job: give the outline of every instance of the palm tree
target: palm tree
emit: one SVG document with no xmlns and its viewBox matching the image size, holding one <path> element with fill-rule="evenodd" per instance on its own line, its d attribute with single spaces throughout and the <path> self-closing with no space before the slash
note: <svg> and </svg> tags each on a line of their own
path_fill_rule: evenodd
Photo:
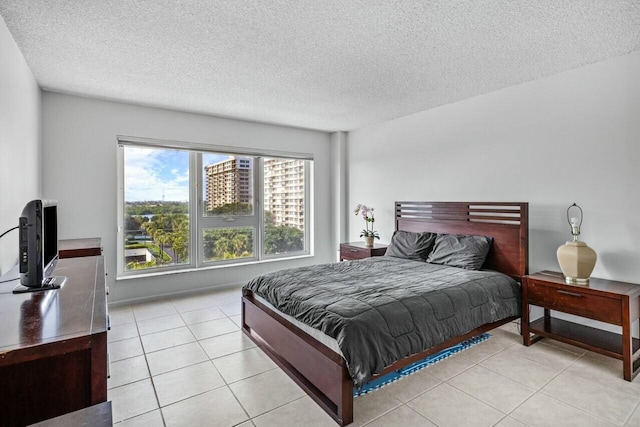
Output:
<svg viewBox="0 0 640 427">
<path fill-rule="evenodd" d="M 179 263 L 181 259 L 185 259 L 187 256 L 187 251 L 189 238 L 188 236 L 189 226 L 188 217 L 180 214 L 176 214 L 171 216 L 172 222 L 172 230 L 170 234 L 170 242 L 176 257 L 176 262 Z"/>
<path fill-rule="evenodd" d="M 247 251 L 248 243 L 248 237 L 245 233 L 239 232 L 235 232 L 231 239 L 231 245 L 233 248 L 233 252 L 235 255 L 235 257 L 241 257 L 243 253 Z"/>
<path fill-rule="evenodd" d="M 165 254 L 164 249 L 164 245 L 170 242 L 170 235 L 163 230 L 157 230 L 156 235 L 154 239 L 156 242 L 160 247 L 160 263 L 164 263 L 164 256 Z"/>
</svg>

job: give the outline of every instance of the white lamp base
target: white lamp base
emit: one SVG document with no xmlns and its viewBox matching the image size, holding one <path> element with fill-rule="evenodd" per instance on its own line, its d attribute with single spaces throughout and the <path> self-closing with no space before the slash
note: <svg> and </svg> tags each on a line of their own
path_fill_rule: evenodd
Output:
<svg viewBox="0 0 640 427">
<path fill-rule="evenodd" d="M 557 251 L 557 256 L 560 267 L 565 277 L 566 284 L 588 285 L 590 276 L 595 266 L 598 254 L 584 242 L 580 241 L 571 241 L 559 247 Z"/>
</svg>

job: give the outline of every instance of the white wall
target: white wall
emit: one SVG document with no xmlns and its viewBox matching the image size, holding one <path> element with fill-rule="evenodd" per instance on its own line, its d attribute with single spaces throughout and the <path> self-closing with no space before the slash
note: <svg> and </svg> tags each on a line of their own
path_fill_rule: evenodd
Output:
<svg viewBox="0 0 640 427">
<path fill-rule="evenodd" d="M 30 200 L 40 198 L 41 188 L 40 159 L 40 90 L 25 60 L 14 41 L 3 19 L 0 16 L 0 234 L 18 224 L 18 219 L 25 204 Z M 0 241 L 0 275 L 6 272 L 18 262 L 18 234 L 17 229 L 4 236 Z"/>
<path fill-rule="evenodd" d="M 109 272 L 108 279 L 112 292 L 109 301 L 119 301 L 236 283 L 242 283 L 263 272 L 303 265 L 334 261 L 335 245 L 328 231 L 331 227 L 330 169 L 330 137 L 327 133 L 255 123 L 91 99 L 48 92 L 42 92 L 43 157 L 48 167 L 43 172 L 43 193 L 45 197 L 58 199 L 60 239 L 101 236 Z M 307 153 L 314 154 L 314 213 L 315 256 L 303 259 L 271 262 L 257 265 L 227 267 L 203 271 L 115 281 L 116 259 L 117 135 L 123 135 L 222 145 Z"/>
<path fill-rule="evenodd" d="M 529 201 L 530 217 L 530 272 L 545 269 L 559 270 L 555 254 L 557 247 L 570 238 L 565 209 L 575 201 L 585 210 L 581 238 L 597 251 L 599 257 L 593 276 L 640 283 L 640 89 L 640 50 L 630 54 L 542 79 L 350 132 L 348 136 L 348 206 L 363 203 L 376 207 L 376 227 L 381 233 L 382 241 L 388 241 L 394 228 L 393 203 L 397 200 L 474 201 Z M 350 215 L 347 236 L 357 241 L 363 219 Z"/>
<path fill-rule="evenodd" d="M 346 204 L 346 154 L 347 134 L 344 132 L 335 132 L 331 134 L 331 180 L 332 214 L 332 234 L 334 242 L 335 254 L 335 261 L 339 261 L 339 242 L 347 242 L 346 226 L 347 228 L 347 214 L 349 210 Z"/>
</svg>

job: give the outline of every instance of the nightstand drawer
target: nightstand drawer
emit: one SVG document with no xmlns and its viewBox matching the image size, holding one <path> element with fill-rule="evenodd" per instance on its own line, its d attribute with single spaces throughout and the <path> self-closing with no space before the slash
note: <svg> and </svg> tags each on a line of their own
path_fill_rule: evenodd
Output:
<svg viewBox="0 0 640 427">
<path fill-rule="evenodd" d="M 580 288 L 576 286 L 569 287 L 565 286 L 561 288 L 539 284 L 529 281 L 527 288 L 528 297 L 528 303 L 531 304 L 588 318 L 618 325 L 622 325 L 622 319 L 621 300 L 596 295 L 585 292 Z"/>
<path fill-rule="evenodd" d="M 371 249 L 353 247 L 353 246 L 346 247 L 342 246 L 340 250 L 340 254 L 341 258 L 346 259 L 362 259 L 367 258 L 371 256 Z"/>
</svg>

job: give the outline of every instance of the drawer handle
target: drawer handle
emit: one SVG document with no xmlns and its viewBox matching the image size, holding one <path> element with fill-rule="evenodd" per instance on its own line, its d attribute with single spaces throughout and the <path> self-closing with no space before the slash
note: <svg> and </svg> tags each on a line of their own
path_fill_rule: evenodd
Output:
<svg viewBox="0 0 640 427">
<path fill-rule="evenodd" d="M 582 294 L 572 292 L 561 290 L 557 290 L 557 292 L 562 294 L 572 296 L 581 298 L 585 296 Z"/>
<path fill-rule="evenodd" d="M 350 249 L 350 252 L 355 253 L 359 251 L 356 249 Z"/>
</svg>

